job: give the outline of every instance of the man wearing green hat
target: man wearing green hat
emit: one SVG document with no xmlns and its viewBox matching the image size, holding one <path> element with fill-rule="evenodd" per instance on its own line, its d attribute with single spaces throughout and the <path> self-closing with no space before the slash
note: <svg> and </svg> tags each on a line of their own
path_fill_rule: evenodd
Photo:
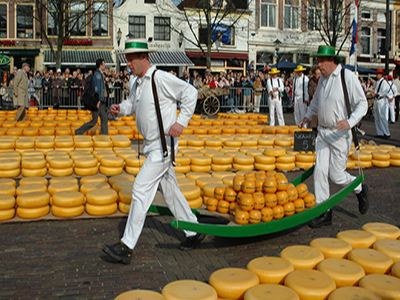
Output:
<svg viewBox="0 0 400 300">
<path fill-rule="evenodd" d="M 144 225 L 146 214 L 159 188 L 167 205 L 177 220 L 197 223 L 197 219 L 191 210 L 188 203 L 179 188 L 173 166 L 173 159 L 170 154 L 177 152 L 178 148 L 177 138 L 188 124 L 194 112 L 198 93 L 193 86 L 167 72 L 158 70 L 155 74 L 156 68 L 150 64 L 148 47 L 146 39 L 130 39 L 125 42 L 125 50 L 121 53 L 126 55 L 127 65 L 135 77 L 130 88 L 130 96 L 120 104 L 113 104 L 110 109 L 112 116 L 120 116 L 136 114 L 136 122 L 139 133 L 144 138 L 143 149 L 146 159 L 135 179 L 132 191 L 132 200 L 124 235 L 120 242 L 113 245 L 105 245 L 102 250 L 109 256 L 119 262 L 126 264 L 130 263 L 133 249 L 136 245 Z M 180 250 L 191 250 L 204 239 L 204 235 L 193 232 L 185 231 L 186 239 L 180 246 Z M 156 106 L 152 88 L 153 78 L 159 101 L 161 123 L 165 134 L 168 151 L 164 151 L 163 142 L 156 110 Z M 177 118 L 177 101 L 181 102 L 181 110 Z"/>
<path fill-rule="evenodd" d="M 349 118 L 347 112 L 341 78 L 341 72 L 342 68 L 340 64 L 341 58 L 335 54 L 335 48 L 328 46 L 319 46 L 317 54 L 311 55 L 318 58 L 318 64 L 322 74 L 319 80 L 317 88 L 314 94 L 314 97 L 304 118 L 298 126 L 303 127 L 314 116 L 318 116 L 318 135 L 316 141 L 316 162 L 314 172 L 314 188 L 317 205 L 329 199 L 329 188 L 328 175 L 334 183 L 345 187 L 353 181 L 355 177 L 346 172 L 347 160 L 352 140 L 351 128 L 358 124 L 367 111 L 368 104 L 364 93 L 356 75 L 349 70 L 345 70 L 345 82 L 349 96 L 349 100 L 352 111 Z M 368 210 L 369 206 L 368 195 L 368 188 L 364 183 L 356 187 L 355 191 L 359 204 L 359 210 L 361 214 L 365 214 Z M 329 210 L 309 223 L 310 226 L 314 228 L 332 224 L 332 211 Z"/>
</svg>

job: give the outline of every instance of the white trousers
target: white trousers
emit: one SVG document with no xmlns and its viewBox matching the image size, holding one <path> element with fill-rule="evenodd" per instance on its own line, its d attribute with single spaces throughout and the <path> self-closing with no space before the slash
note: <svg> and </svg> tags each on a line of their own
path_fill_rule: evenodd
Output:
<svg viewBox="0 0 400 300">
<path fill-rule="evenodd" d="M 146 159 L 135 179 L 132 191 L 132 200 L 127 222 L 122 242 L 132 250 L 136 245 L 143 228 L 147 212 L 152 202 L 159 187 L 167 205 L 176 219 L 193 223 L 197 223 L 197 218 L 192 212 L 187 201 L 181 192 L 177 182 L 175 172 L 171 163 L 170 156 L 163 158 L 162 151 L 161 142 L 156 141 L 144 147 L 144 152 Z M 194 236 L 196 232 L 184 231 L 187 237 Z M 175 146 L 176 154 L 178 148 L 176 138 L 175 141 Z M 168 153 L 171 154 L 169 143 L 168 144 Z M 168 142 L 171 139 L 167 138 Z"/>
<path fill-rule="evenodd" d="M 275 126 L 275 110 L 277 117 L 279 126 L 280 125 L 285 125 L 285 122 L 283 116 L 283 112 L 282 105 L 281 101 L 279 97 L 275 98 L 272 98 L 270 95 L 269 97 L 269 123 L 271 126 Z"/>
<path fill-rule="evenodd" d="M 247 111 L 251 111 L 251 95 L 244 95 L 243 98 L 243 109 Z"/>
<path fill-rule="evenodd" d="M 318 126 L 318 135 L 316 141 L 316 162 L 314 172 L 314 187 L 316 203 L 319 204 L 327 200 L 330 196 L 328 176 L 336 184 L 342 186 L 346 186 L 357 178 L 346 172 L 347 160 L 350 148 L 352 137 L 350 129 L 347 134 L 336 129 L 329 129 Z M 353 191 L 358 194 L 362 189 L 361 184 Z"/>
<path fill-rule="evenodd" d="M 391 100 L 393 101 L 388 101 L 388 108 L 389 114 L 389 118 L 388 118 L 390 122 L 395 122 L 395 99 Z"/>
<path fill-rule="evenodd" d="M 262 95 L 254 95 L 254 112 L 257 113 L 259 112 L 260 108 L 260 104 Z"/>
<path fill-rule="evenodd" d="M 388 123 L 388 108 L 387 99 L 385 98 L 386 99 L 376 100 L 374 102 L 374 116 L 377 135 L 381 136 L 385 135 L 390 137 L 390 133 Z"/>
<path fill-rule="evenodd" d="M 295 124 L 298 125 L 299 125 L 302 120 L 304 119 L 306 112 L 306 105 L 303 101 L 302 98 L 295 98 L 294 105 L 294 112 Z"/>
</svg>

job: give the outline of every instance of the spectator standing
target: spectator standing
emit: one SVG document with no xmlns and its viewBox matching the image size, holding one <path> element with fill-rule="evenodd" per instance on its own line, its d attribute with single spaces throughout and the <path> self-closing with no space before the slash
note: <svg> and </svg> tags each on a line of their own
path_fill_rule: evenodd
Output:
<svg viewBox="0 0 400 300">
<path fill-rule="evenodd" d="M 255 62 L 253 61 L 252 60 L 248 66 L 247 65 L 246 71 L 246 75 L 250 75 L 250 71 L 254 71 L 253 72 L 254 75 L 255 67 Z"/>
<path fill-rule="evenodd" d="M 194 81 L 193 82 L 193 86 L 197 89 L 201 88 L 203 85 L 203 83 L 201 75 L 197 74 L 197 76 L 196 76 Z"/>
<path fill-rule="evenodd" d="M 390 90 L 392 93 L 392 97 L 388 98 L 389 121 L 393 124 L 395 123 L 395 98 L 397 95 L 398 91 L 396 85 L 394 85 L 393 79 L 392 75 L 389 75 L 387 78 Z"/>
<path fill-rule="evenodd" d="M 47 71 L 42 79 L 43 95 L 43 104 L 47 106 L 50 106 L 51 100 L 52 79 L 50 77 L 50 73 Z"/>
<path fill-rule="evenodd" d="M 79 88 L 78 89 L 78 99 L 77 103 L 78 109 L 81 109 L 82 104 L 81 103 L 81 98 L 83 91 L 84 85 L 83 87 L 84 80 L 83 73 L 78 72 L 78 76 L 77 74 Z"/>
<path fill-rule="evenodd" d="M 73 71 L 72 76 L 72 77 L 68 79 L 69 97 L 69 98 L 68 106 L 73 106 L 77 105 L 78 96 L 78 92 L 80 85 L 79 86 L 79 81 L 77 77 L 77 71 Z"/>
<path fill-rule="evenodd" d="M 17 115 L 15 117 L 15 121 L 19 121 L 24 119 L 25 115 L 25 110 L 28 105 L 28 74 L 30 70 L 30 67 L 28 63 L 23 63 L 21 69 L 15 74 L 13 91 L 14 97 L 14 106 L 18 107 Z"/>
<path fill-rule="evenodd" d="M 306 113 L 306 108 L 309 104 L 308 83 L 309 81 L 307 76 L 303 73 L 306 69 L 300 64 L 294 71 L 297 73 L 294 79 L 293 86 L 294 110 L 294 116 L 296 125 L 299 125 L 302 120 L 303 120 Z M 304 125 L 305 129 L 308 125 Z"/>
<path fill-rule="evenodd" d="M 277 68 L 272 68 L 269 73 L 271 76 L 267 81 L 267 88 L 269 96 L 269 122 L 271 126 L 275 126 L 275 110 L 277 117 L 279 125 L 285 125 L 285 122 L 283 116 L 282 100 L 280 95 L 284 89 L 284 85 L 282 79 L 277 77 L 280 72 Z"/>
<path fill-rule="evenodd" d="M 321 74 L 321 72 L 318 66 L 319 65 L 314 65 L 311 69 L 311 79 L 309 80 L 308 87 L 308 91 L 310 102 L 311 103 L 318 84 L 319 79 Z M 309 127 L 314 128 L 312 129 L 316 130 L 318 125 L 318 120 L 317 115 L 310 120 Z"/>
<path fill-rule="evenodd" d="M 243 88 L 244 86 L 243 93 L 243 109 L 248 112 L 251 112 L 252 110 L 252 103 L 251 99 L 252 93 L 253 81 L 251 81 L 250 75 L 247 75 L 245 80 L 242 83 Z"/>
<path fill-rule="evenodd" d="M 379 138 L 390 139 L 390 133 L 388 123 L 388 98 L 394 97 L 387 82 L 384 77 L 385 73 L 382 69 L 377 69 L 376 74 L 378 80 L 375 85 L 374 91 L 372 95 L 375 99 L 374 104 L 374 116 L 377 135 L 375 136 Z"/>
<path fill-rule="evenodd" d="M 259 113 L 260 109 L 260 104 L 262 95 L 264 88 L 262 84 L 261 79 L 259 75 L 256 75 L 254 84 L 253 85 L 253 89 L 255 90 L 254 95 L 254 111 L 255 113 Z"/>
<path fill-rule="evenodd" d="M 114 87 L 115 101 L 117 104 L 121 103 L 122 99 L 123 85 L 123 83 L 120 76 L 118 75 L 114 84 Z"/>
<path fill-rule="evenodd" d="M 395 80 L 393 82 L 397 89 L 397 95 L 395 95 L 395 121 L 398 121 L 399 115 L 400 96 L 400 74 L 396 74 L 395 76 Z"/>
<path fill-rule="evenodd" d="M 38 103 L 38 99 L 36 98 L 34 82 L 32 74 L 29 74 L 28 77 L 28 96 L 29 106 L 36 106 L 40 103 Z"/>
<path fill-rule="evenodd" d="M 52 79 L 53 92 L 53 96 L 54 102 L 58 102 L 59 103 L 62 98 L 63 88 L 63 79 L 61 73 L 61 69 L 58 69 L 55 74 L 53 81 Z"/>
</svg>

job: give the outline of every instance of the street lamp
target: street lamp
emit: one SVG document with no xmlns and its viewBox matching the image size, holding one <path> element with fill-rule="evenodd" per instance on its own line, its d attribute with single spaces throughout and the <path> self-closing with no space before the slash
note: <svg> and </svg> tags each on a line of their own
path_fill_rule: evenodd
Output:
<svg viewBox="0 0 400 300">
<path fill-rule="evenodd" d="M 183 43 L 184 37 L 183 31 L 181 31 L 178 38 L 179 46 L 180 47 L 181 47 Z"/>
<path fill-rule="evenodd" d="M 117 34 L 117 45 L 120 46 L 121 36 L 122 38 L 122 32 L 120 28 L 119 27 Z"/>
<path fill-rule="evenodd" d="M 280 45 L 283 43 L 278 39 L 276 39 L 273 43 L 275 44 L 275 48 L 276 62 L 276 68 L 278 68 L 279 60 L 279 55 Z"/>
</svg>

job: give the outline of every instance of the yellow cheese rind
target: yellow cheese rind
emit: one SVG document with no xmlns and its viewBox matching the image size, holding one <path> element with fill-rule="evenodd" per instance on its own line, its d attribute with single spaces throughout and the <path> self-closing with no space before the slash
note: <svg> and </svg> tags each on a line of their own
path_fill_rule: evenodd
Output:
<svg viewBox="0 0 400 300">
<path fill-rule="evenodd" d="M 353 249 L 362 248 L 368 248 L 372 247 L 372 246 L 377 239 L 376 236 L 369 232 L 361 230 L 346 230 L 339 232 L 336 236 L 336 238 L 341 239 L 347 242 L 351 245 Z"/>
<path fill-rule="evenodd" d="M 352 250 L 352 249 L 351 245 L 347 242 L 346 241 L 335 238 L 318 238 L 316 239 L 315 239 L 310 242 L 310 246 L 319 249 L 323 254 L 325 258 L 346 258 L 348 253 Z"/>
<path fill-rule="evenodd" d="M 54 205 L 62 207 L 75 207 L 81 205 L 83 205 L 85 201 L 85 196 L 81 193 L 77 191 L 58 191 L 53 194 L 52 198 Z"/>
<path fill-rule="evenodd" d="M 375 293 L 365 288 L 360 287 L 356 286 L 353 286 L 349 287 L 342 287 L 337 289 L 330 294 L 328 300 L 362 300 L 360 299 L 367 300 L 382 300 L 382 298 Z"/>
<path fill-rule="evenodd" d="M 10 208 L 12 209 L 5 209 L 0 210 L 0 221 L 3 221 L 8 220 L 14 218 L 15 214 L 15 208 Z"/>
<path fill-rule="evenodd" d="M 62 218 L 70 218 L 79 216 L 83 213 L 85 209 L 84 205 L 75 206 L 71 207 L 65 207 L 61 206 L 53 205 L 51 209 L 54 216 L 56 216 Z"/>
<path fill-rule="evenodd" d="M 50 210 L 50 206 L 48 205 L 46 205 L 42 207 L 28 208 L 18 207 L 17 210 L 17 214 L 20 218 L 27 219 L 36 219 L 44 216 L 48 214 Z"/>
<path fill-rule="evenodd" d="M 400 240 L 388 239 L 381 239 L 377 241 L 373 244 L 373 249 L 377 250 L 388 255 L 394 262 L 395 263 L 400 261 Z"/>
<path fill-rule="evenodd" d="M 118 195 L 116 191 L 112 189 L 103 189 L 99 190 L 93 190 L 89 191 L 86 195 L 86 202 L 94 205 L 109 205 L 116 202 L 118 199 Z"/>
<path fill-rule="evenodd" d="M 243 300 L 300 300 L 299 296 L 291 289 L 285 286 L 278 284 L 260 284 L 249 289 L 245 292 Z"/>
<path fill-rule="evenodd" d="M 392 276 L 396 276 L 396 277 L 400 278 L 400 262 L 396 262 L 392 267 L 392 268 L 391 272 Z"/>
<path fill-rule="evenodd" d="M 50 194 L 44 191 L 41 191 L 37 192 L 29 192 L 22 194 L 21 194 L 17 197 L 16 202 L 18 207 L 29 208 L 43 207 L 44 206 L 49 204 L 50 202 Z"/>
<path fill-rule="evenodd" d="M 165 300 L 165 298 L 160 294 L 153 291 L 143 290 L 132 290 L 118 295 L 114 300 Z"/>
<path fill-rule="evenodd" d="M 367 289 L 375 293 L 385 300 L 395 300 L 400 299 L 400 278 L 388 275 L 378 274 L 371 274 L 366 276 L 360 280 L 359 286 Z"/>
<path fill-rule="evenodd" d="M 247 265 L 247 269 L 255 274 L 259 277 L 260 283 L 264 283 L 283 284 L 286 275 L 295 270 L 293 266 L 289 261 L 279 257 L 259 257 L 261 258 L 256 258 L 250 261 Z"/>
<path fill-rule="evenodd" d="M 0 210 L 8 210 L 14 208 L 16 203 L 15 197 L 13 195 L 5 194 L 0 194 Z"/>
<path fill-rule="evenodd" d="M 317 269 L 323 272 L 331 277 L 335 281 L 337 288 L 345 286 L 356 286 L 361 278 L 365 276 L 365 271 L 361 266 L 354 262 L 346 259 L 338 258 L 327 258 L 318 264 Z"/>
<path fill-rule="evenodd" d="M 287 260 L 287 261 L 291 262 L 295 270 L 302 269 L 312 269 L 316 267 L 324 258 L 323 253 L 318 249 L 308 246 L 300 245 L 291 246 L 287 247 L 280 252 L 280 257 Z"/>
<path fill-rule="evenodd" d="M 364 270 L 366 274 L 385 274 L 389 273 L 393 264 L 393 261 L 388 255 L 373 249 L 353 249 L 348 255 L 348 259 L 360 265 Z"/>
<path fill-rule="evenodd" d="M 173 282 L 168 284 L 163 288 L 161 293 L 166 300 L 188 300 L 186 299 L 195 300 L 217 300 L 218 296 L 216 291 L 213 287 L 208 284 L 199 281 L 191 280 L 181 280 Z"/>
<path fill-rule="evenodd" d="M 364 230 L 373 234 L 377 237 L 378 240 L 383 238 L 394 239 L 398 239 L 400 236 L 400 229 L 397 227 L 393 225 L 385 223 L 375 222 L 370 222 L 372 223 L 367 223 L 363 225 L 362 230 Z"/>
<path fill-rule="evenodd" d="M 105 205 L 95 205 L 88 203 L 86 203 L 85 208 L 86 212 L 91 215 L 100 216 L 110 215 L 116 212 L 118 207 L 117 203 L 116 202 L 111 204 Z"/>
</svg>

